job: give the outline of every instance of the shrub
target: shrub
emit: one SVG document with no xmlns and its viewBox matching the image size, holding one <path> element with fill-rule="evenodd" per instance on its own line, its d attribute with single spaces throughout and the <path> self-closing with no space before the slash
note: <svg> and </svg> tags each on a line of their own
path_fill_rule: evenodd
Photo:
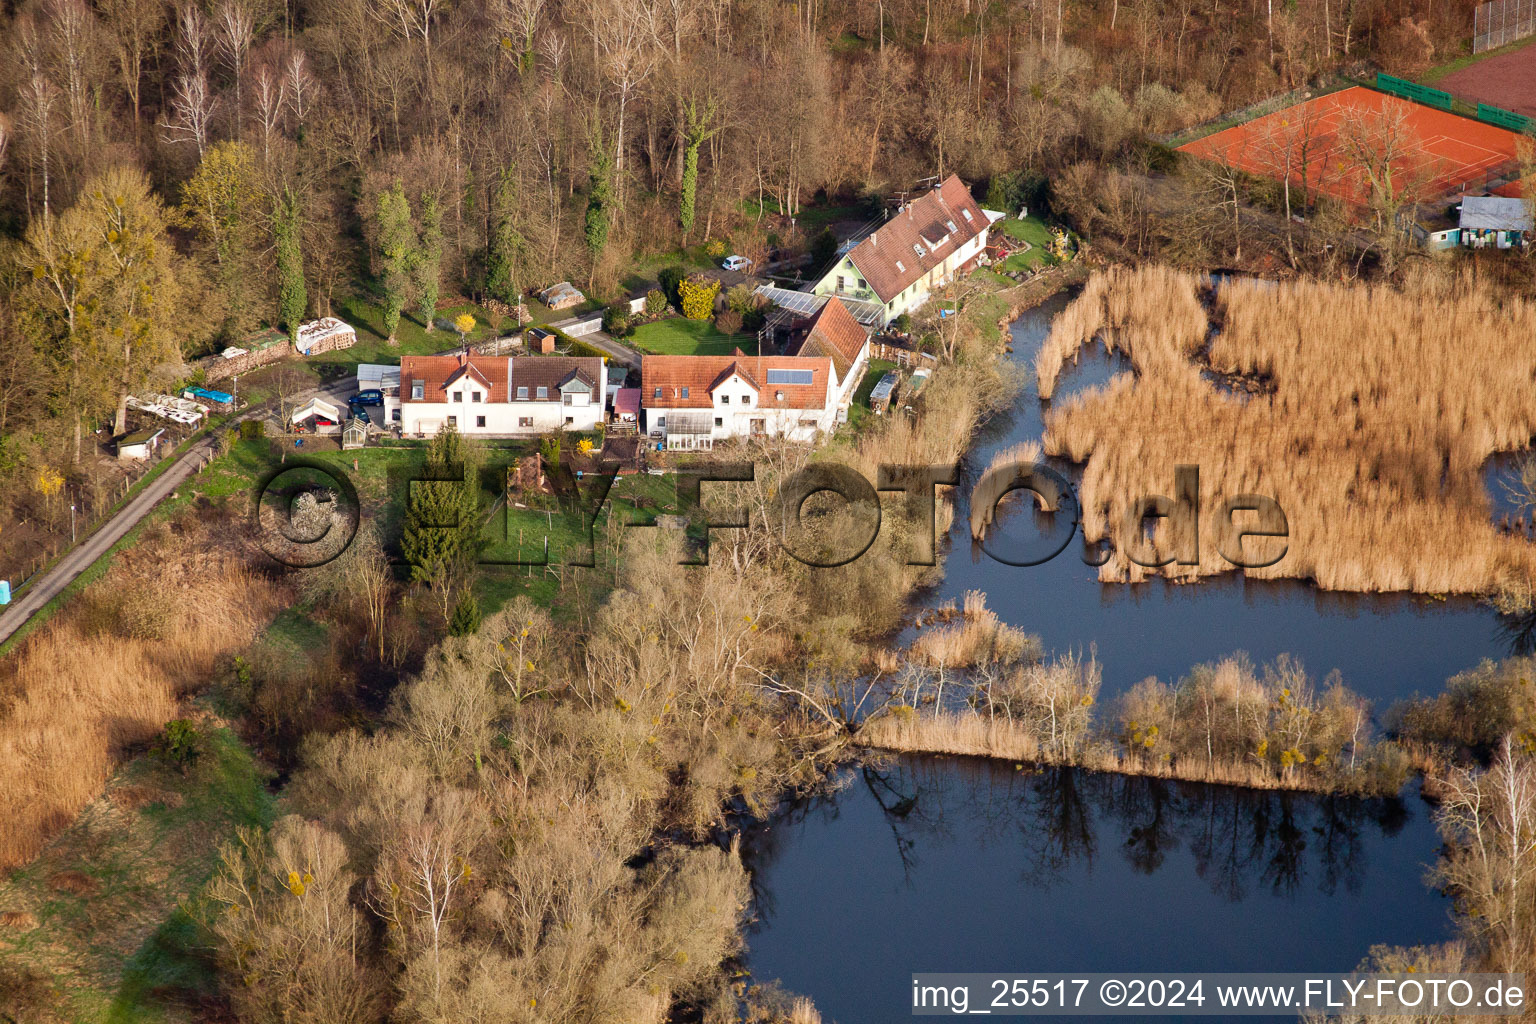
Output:
<svg viewBox="0 0 1536 1024">
<path fill-rule="evenodd" d="M 900 334 L 905 335 L 910 334 L 912 327 L 912 319 L 909 312 L 903 312 L 893 319 L 890 325 L 893 330 Z"/>
<path fill-rule="evenodd" d="M 719 281 L 702 274 L 694 274 L 680 282 L 681 306 L 684 316 L 694 320 L 707 320 L 713 311 L 714 301 L 720 287 Z"/>
<path fill-rule="evenodd" d="M 623 337 L 630 333 L 632 329 L 630 311 L 627 303 L 617 303 L 606 307 L 603 316 L 603 329 L 613 337 Z"/>
<path fill-rule="evenodd" d="M 687 276 L 686 270 L 681 266 L 672 265 L 661 269 L 658 273 L 658 285 L 669 303 L 675 306 L 681 306 L 681 296 L 680 285 Z M 648 298 L 648 311 L 650 306 Z"/>
<path fill-rule="evenodd" d="M 726 246 L 724 241 L 719 239 L 714 239 L 707 243 L 705 249 L 706 253 L 709 257 L 718 259 L 724 257 L 726 253 Z"/>
<path fill-rule="evenodd" d="M 239 425 L 239 432 L 241 440 L 255 440 L 264 437 L 264 422 L 260 420 L 243 420 Z"/>
<path fill-rule="evenodd" d="M 587 342 L 577 339 L 566 339 L 573 355 L 588 357 L 605 358 L 607 354 L 602 350 Z"/>
<path fill-rule="evenodd" d="M 741 331 L 743 324 L 743 315 L 733 309 L 726 309 L 717 314 L 715 324 L 722 332 L 733 334 Z"/>
<path fill-rule="evenodd" d="M 738 284 L 731 287 L 727 292 L 725 298 L 727 308 L 743 316 L 758 308 L 762 303 L 762 297 L 757 294 L 745 284 Z"/>
<path fill-rule="evenodd" d="M 651 317 L 659 317 L 667 311 L 669 304 L 668 294 L 659 288 L 654 288 L 647 292 L 645 298 L 645 314 Z"/>
<path fill-rule="evenodd" d="M 184 719 L 174 719 L 167 723 L 155 751 L 162 759 L 183 771 L 197 758 L 200 750 L 201 736 L 191 721 Z"/>
</svg>

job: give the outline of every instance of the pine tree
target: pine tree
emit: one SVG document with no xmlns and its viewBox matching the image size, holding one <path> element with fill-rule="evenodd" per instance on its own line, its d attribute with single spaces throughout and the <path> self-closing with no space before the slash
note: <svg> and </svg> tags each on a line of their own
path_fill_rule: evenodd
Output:
<svg viewBox="0 0 1536 1024">
<path fill-rule="evenodd" d="M 300 244 L 301 226 L 297 199 L 287 190 L 274 207 L 274 229 L 278 282 L 278 318 L 287 330 L 291 338 L 297 339 L 300 322 L 307 306 L 307 297 Z"/>
<path fill-rule="evenodd" d="M 435 193 L 428 192 L 423 195 L 421 203 L 421 228 L 414 266 L 416 285 L 420 300 L 420 311 L 426 331 L 430 332 L 435 329 L 435 315 L 440 292 L 441 269 L 443 242 L 441 215 Z"/>
<path fill-rule="evenodd" d="M 478 603 L 471 589 L 466 587 L 461 592 L 449 622 L 449 632 L 451 636 L 462 637 L 471 635 L 479 630 L 483 616 Z"/>
<path fill-rule="evenodd" d="M 381 194 L 378 201 L 378 242 L 381 254 L 381 283 L 384 294 L 383 326 L 391 344 L 395 343 L 401 315 L 407 303 L 411 269 L 415 259 L 416 241 L 409 205 L 401 183 L 397 180 L 392 187 Z"/>
</svg>

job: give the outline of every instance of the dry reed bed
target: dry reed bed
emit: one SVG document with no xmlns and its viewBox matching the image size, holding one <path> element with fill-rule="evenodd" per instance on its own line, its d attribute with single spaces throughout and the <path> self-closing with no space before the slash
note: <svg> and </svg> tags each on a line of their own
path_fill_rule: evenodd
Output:
<svg viewBox="0 0 1536 1024">
<path fill-rule="evenodd" d="M 0 671 L 0 869 L 24 863 L 100 793 L 124 748 L 151 740 L 177 712 L 180 696 L 205 682 L 219 661 L 249 644 L 285 603 L 285 588 L 251 572 L 240 555 L 214 548 L 200 532 L 172 540 L 152 541 L 117 556 L 114 567 L 43 628 L 28 637 Z"/>
<path fill-rule="evenodd" d="M 1198 298 L 1204 279 L 1155 267 L 1099 273 L 1059 318 L 1036 363 L 1042 395 L 1050 395 L 1063 363 L 1095 336 L 1128 356 L 1135 370 L 1047 412 L 1045 449 L 1085 464 L 1081 488 L 1085 533 L 1093 540 L 1109 537 L 1117 550 L 1099 573 L 1105 581 L 1134 581 L 1155 574 L 1190 578 L 1232 570 L 1218 548 L 1218 512 L 1225 497 L 1255 493 L 1277 499 L 1289 522 L 1287 553 L 1275 566 L 1245 570 L 1258 578 L 1311 578 L 1327 590 L 1486 593 L 1511 576 L 1528 579 L 1536 569 L 1536 557 L 1523 541 L 1500 533 L 1491 522 L 1480 467 L 1494 452 L 1524 448 L 1536 432 L 1536 307 L 1522 302 L 1500 303 L 1466 279 L 1448 282 L 1426 276 L 1401 293 L 1386 287 L 1240 281 L 1222 284 L 1215 299 L 1224 323 L 1205 354 L 1208 317 Z M 1199 565 L 1147 569 L 1125 555 L 1132 503 L 1143 495 L 1172 495 L 1175 464 L 1200 466 Z M 1265 377 L 1273 393 L 1238 396 L 1203 378 L 1201 371 Z M 1156 552 L 1171 554 L 1177 539 L 1164 521 L 1153 536 Z M 1275 553 L 1275 540 L 1248 540 L 1249 557 Z"/>
<path fill-rule="evenodd" d="M 866 722 L 854 737 L 855 744 L 868 749 L 893 752 L 985 757 L 1036 766 L 1076 767 L 1096 771 L 1269 790 L 1332 793 L 1333 787 L 1322 777 L 1305 773 L 1282 774 L 1265 764 L 1219 759 L 1209 763 L 1200 759 L 1165 760 L 1130 756 L 1102 746 L 1092 747 L 1071 758 L 1064 758 L 1040 743 L 1028 726 L 1008 719 L 969 712 L 939 711 L 885 715 Z"/>
</svg>

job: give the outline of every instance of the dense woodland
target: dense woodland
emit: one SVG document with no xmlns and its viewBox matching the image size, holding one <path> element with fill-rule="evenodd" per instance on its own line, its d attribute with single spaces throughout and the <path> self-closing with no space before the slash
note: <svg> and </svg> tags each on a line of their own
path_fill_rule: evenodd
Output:
<svg viewBox="0 0 1536 1024">
<path fill-rule="evenodd" d="M 122 396 L 135 387 L 178 379 L 185 358 L 211 351 L 258 329 L 328 312 L 339 293 L 387 297 L 391 317 L 455 294 L 509 298 L 567 276 L 609 299 L 642 256 L 717 237 L 748 253 L 808 243 L 787 217 L 821 199 L 878 201 L 930 174 L 958 172 L 983 192 L 995 181 L 1007 185 L 994 198 L 1057 204 L 1080 230 L 1188 263 L 1220 259 L 1222 222 L 1213 185 L 1182 187 L 1183 210 L 1158 227 L 1156 194 L 1142 183 L 1157 159 L 1144 137 L 1202 121 L 1350 65 L 1411 72 L 1464 47 L 1472 5 L 1421 0 L 1056 0 L 861 0 L 845 4 L 734 0 L 231 0 L 177 5 L 159 0 L 43 0 L 5 8 L 0 39 L 0 475 L 36 485 L 40 471 L 77 467 L 93 426 L 123 426 Z"/>
</svg>

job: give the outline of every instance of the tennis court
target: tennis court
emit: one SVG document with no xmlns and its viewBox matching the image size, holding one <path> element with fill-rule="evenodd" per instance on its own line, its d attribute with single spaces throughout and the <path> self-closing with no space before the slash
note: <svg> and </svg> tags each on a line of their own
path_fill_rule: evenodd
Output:
<svg viewBox="0 0 1536 1024">
<path fill-rule="evenodd" d="M 1370 182 L 1360 154 L 1391 155 L 1392 185 L 1403 198 L 1428 199 L 1464 191 L 1479 193 L 1516 174 L 1517 133 L 1363 87 L 1352 87 L 1298 104 L 1186 144 L 1179 151 L 1276 180 L 1289 176 L 1292 186 L 1359 205 L 1369 198 Z"/>
</svg>

